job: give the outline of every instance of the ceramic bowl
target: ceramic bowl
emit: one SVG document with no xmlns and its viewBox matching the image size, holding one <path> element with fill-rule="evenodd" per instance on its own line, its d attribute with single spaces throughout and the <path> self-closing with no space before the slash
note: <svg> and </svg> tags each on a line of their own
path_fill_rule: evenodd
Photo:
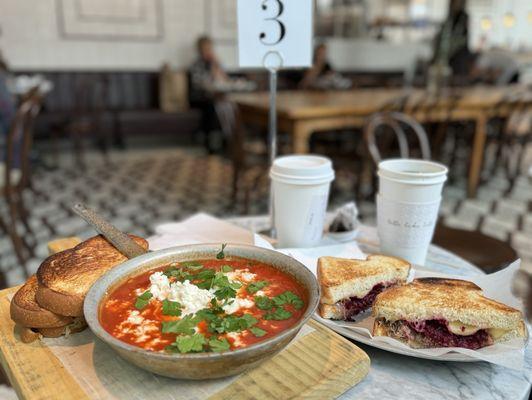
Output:
<svg viewBox="0 0 532 400">
<path fill-rule="evenodd" d="M 174 262 L 214 258 L 221 248 L 220 244 L 201 244 L 176 247 L 148 253 L 128 261 L 114 268 L 101 277 L 92 287 L 86 297 L 84 304 L 84 314 L 90 328 L 97 337 L 107 344 L 124 359 L 141 368 L 163 376 L 184 379 L 211 379 L 235 375 L 257 366 L 285 348 L 315 311 L 319 300 L 319 286 L 315 276 L 302 264 L 296 260 L 278 252 L 253 246 L 229 244 L 224 251 L 227 258 L 239 257 L 266 263 L 294 277 L 306 290 L 308 294 L 307 307 L 301 319 L 293 326 L 271 338 L 244 348 L 220 353 L 216 352 L 189 354 L 178 354 L 149 351 L 123 342 L 109 334 L 100 324 L 99 315 L 102 302 L 110 292 L 128 278 L 144 271 Z"/>
</svg>

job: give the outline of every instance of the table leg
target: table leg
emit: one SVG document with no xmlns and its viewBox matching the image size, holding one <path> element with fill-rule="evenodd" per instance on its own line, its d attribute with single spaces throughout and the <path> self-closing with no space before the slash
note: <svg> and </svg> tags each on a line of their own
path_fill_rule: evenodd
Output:
<svg viewBox="0 0 532 400">
<path fill-rule="evenodd" d="M 309 144 L 310 138 L 313 132 L 311 128 L 305 124 L 301 122 L 295 122 L 292 127 L 293 149 L 294 153 L 299 154 L 305 154 L 309 153 Z"/>
<path fill-rule="evenodd" d="M 468 184 L 468 197 L 472 198 L 476 196 L 477 189 L 479 183 L 481 170 L 483 162 L 483 157 L 485 146 L 487 131 L 487 119 L 485 115 L 479 115 L 476 120 L 476 124 L 475 133 L 472 150 Z"/>
</svg>

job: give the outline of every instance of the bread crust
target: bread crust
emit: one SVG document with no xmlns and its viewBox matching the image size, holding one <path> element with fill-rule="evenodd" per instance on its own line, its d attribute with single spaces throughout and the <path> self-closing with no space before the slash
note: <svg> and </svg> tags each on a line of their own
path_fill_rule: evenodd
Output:
<svg viewBox="0 0 532 400">
<path fill-rule="evenodd" d="M 40 334 L 30 328 L 29 328 L 23 326 L 17 325 L 19 331 L 20 339 L 23 343 L 31 343 L 39 339 L 40 338 Z"/>
<path fill-rule="evenodd" d="M 318 262 L 317 274 L 321 292 L 320 303 L 333 305 L 341 300 L 352 297 L 362 298 L 368 294 L 374 286 L 380 283 L 401 283 L 406 282 L 411 266 L 408 262 L 399 258 L 380 255 L 369 255 L 366 260 L 335 258 L 337 257 L 319 257 Z"/>
<path fill-rule="evenodd" d="M 117 249 L 102 236 L 98 235 L 87 240 L 72 248 L 50 256 L 42 263 L 37 272 L 38 287 L 36 295 L 37 304 L 55 313 L 68 316 L 83 316 L 83 302 L 88 291 L 95 281 L 106 272 L 115 266 L 127 260 Z M 133 235 L 128 235 L 144 248 L 148 249 L 147 240 Z"/>
<path fill-rule="evenodd" d="M 321 317 L 327 319 L 339 320 L 343 320 L 344 316 L 342 312 L 336 305 L 332 305 L 320 303 L 319 306 L 318 311 Z"/>
<path fill-rule="evenodd" d="M 37 329 L 38 333 L 42 335 L 43 337 L 48 338 L 56 338 L 64 335 L 68 335 L 81 332 L 87 327 L 86 321 L 82 318 L 78 318 L 72 323 L 68 325 L 62 327 L 50 328 L 43 328 Z"/>
<path fill-rule="evenodd" d="M 10 313 L 11 317 L 16 323 L 29 328 L 50 328 L 64 326 L 74 322 L 72 317 L 56 314 L 40 306 L 36 300 L 36 295 L 38 287 L 37 277 L 33 274 L 27 281 L 15 294 L 10 304 Z"/>
</svg>

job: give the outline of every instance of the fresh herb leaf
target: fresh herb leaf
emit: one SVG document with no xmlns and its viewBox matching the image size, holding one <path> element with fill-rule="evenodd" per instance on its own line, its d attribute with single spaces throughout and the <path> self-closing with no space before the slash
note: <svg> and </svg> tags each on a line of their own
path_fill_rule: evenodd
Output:
<svg viewBox="0 0 532 400">
<path fill-rule="evenodd" d="M 253 294 L 267 286 L 269 283 L 266 281 L 256 281 L 258 282 L 253 282 L 248 285 L 246 289 L 248 293 Z"/>
<path fill-rule="evenodd" d="M 221 339 L 210 339 L 209 342 L 209 346 L 211 350 L 216 352 L 225 351 L 230 349 L 230 344 L 227 339 L 223 338 Z"/>
<path fill-rule="evenodd" d="M 297 309 L 301 309 L 304 305 L 304 303 L 302 299 L 291 291 L 285 291 L 285 292 L 279 295 L 272 298 L 273 301 L 276 306 L 280 306 L 286 304 L 291 304 Z"/>
<path fill-rule="evenodd" d="M 230 266 L 228 265 L 224 265 L 221 267 L 221 271 L 224 273 L 232 272 L 233 270 L 234 269 Z"/>
<path fill-rule="evenodd" d="M 215 295 L 217 299 L 222 300 L 226 299 L 235 298 L 236 296 L 236 290 L 230 287 L 223 287 L 219 289 L 213 294 Z"/>
<path fill-rule="evenodd" d="M 264 319 L 267 320 L 284 320 L 289 319 L 292 315 L 292 313 L 288 311 L 281 307 L 277 307 L 274 312 L 270 312 L 264 315 Z"/>
<path fill-rule="evenodd" d="M 174 267 L 167 269 L 163 274 L 170 278 L 173 277 L 180 281 L 189 280 L 191 280 L 194 276 L 192 275 L 183 268 L 181 267 Z"/>
<path fill-rule="evenodd" d="M 139 310 L 144 308 L 149 304 L 150 300 L 153 296 L 151 292 L 148 290 L 144 292 L 144 293 L 137 297 L 135 304 L 135 308 L 139 309 Z"/>
<path fill-rule="evenodd" d="M 226 248 L 227 244 L 223 243 L 225 244 L 222 244 L 221 251 L 216 254 L 216 258 L 220 260 L 220 259 L 224 259 L 225 257 L 224 249 Z"/>
<path fill-rule="evenodd" d="M 254 299 L 255 303 L 257 307 L 258 308 L 262 310 L 270 310 L 273 306 L 273 301 L 269 297 L 263 296 L 255 296 Z"/>
<path fill-rule="evenodd" d="M 209 331 L 212 332 L 222 333 L 229 332 L 237 332 L 245 330 L 256 324 L 259 321 L 251 315 L 245 314 L 241 317 L 230 315 L 224 318 L 217 317 L 209 322 Z"/>
<path fill-rule="evenodd" d="M 200 280 L 213 279 L 215 275 L 215 271 L 212 269 L 205 269 L 194 275 L 194 279 Z"/>
<path fill-rule="evenodd" d="M 258 321 L 256 318 L 249 314 L 245 314 L 241 317 L 241 321 L 243 319 L 247 325 L 248 328 L 258 323 Z"/>
<path fill-rule="evenodd" d="M 185 262 L 180 262 L 180 265 L 190 270 L 198 270 L 203 268 L 203 264 L 197 261 L 183 261 Z"/>
<path fill-rule="evenodd" d="M 203 347 L 206 343 L 205 337 L 201 334 L 194 334 L 191 336 L 185 336 L 177 337 L 175 342 L 180 353 L 198 352 L 202 352 L 204 350 Z"/>
<path fill-rule="evenodd" d="M 260 328 L 256 327 L 252 327 L 249 329 L 255 337 L 261 337 L 265 335 L 268 332 Z"/>
<path fill-rule="evenodd" d="M 195 333 L 194 327 L 195 327 L 198 321 L 191 315 L 188 315 L 179 320 L 173 321 L 162 321 L 162 333 L 171 333 L 180 334 L 191 335 Z"/>
<path fill-rule="evenodd" d="M 163 315 L 176 316 L 180 316 L 181 314 L 181 304 L 178 302 L 170 301 L 165 299 L 162 303 L 162 311 Z"/>
</svg>

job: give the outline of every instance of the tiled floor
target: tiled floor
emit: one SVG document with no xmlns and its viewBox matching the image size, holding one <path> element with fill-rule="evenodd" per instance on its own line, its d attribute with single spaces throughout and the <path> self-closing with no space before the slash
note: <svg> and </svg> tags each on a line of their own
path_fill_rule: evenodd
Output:
<svg viewBox="0 0 532 400">
<path fill-rule="evenodd" d="M 86 238 L 94 234 L 92 229 L 70 211 L 70 207 L 77 201 L 85 202 L 99 211 L 121 229 L 144 236 L 151 234 L 154 226 L 163 221 L 178 220 L 200 210 L 219 216 L 231 216 L 238 212 L 230 198 L 231 188 L 231 167 L 228 161 L 218 156 L 203 156 L 200 151 L 176 149 L 137 150 L 117 153 L 111 155 L 112 164 L 105 165 L 98 154 L 88 155 L 88 168 L 84 171 L 73 170 L 71 160 L 64 160 L 61 168 L 54 170 L 37 169 L 34 178 L 35 193 L 27 193 L 27 204 L 31 205 L 31 222 L 38 240 L 37 257 L 30 262 L 30 270 L 34 271 L 46 255 L 46 242 L 54 237 L 76 235 Z M 512 243 L 529 265 L 532 258 L 532 185 L 530 178 L 524 175 L 519 178 L 511 192 L 507 194 L 508 181 L 501 174 L 494 176 L 480 188 L 477 199 L 465 199 L 465 180 L 445 187 L 441 213 L 447 225 L 467 229 L 478 229 L 487 234 Z M 0 239 L 0 269 L 5 272 L 9 285 L 19 284 L 23 278 L 6 236 Z M 268 187 L 266 181 L 254 195 L 250 213 L 257 214 L 266 212 Z M 331 199 L 331 207 L 353 199 L 352 193 L 348 189 L 349 183 L 340 179 Z M 366 223 L 375 223 L 375 206 L 371 201 L 357 204 Z"/>
</svg>

